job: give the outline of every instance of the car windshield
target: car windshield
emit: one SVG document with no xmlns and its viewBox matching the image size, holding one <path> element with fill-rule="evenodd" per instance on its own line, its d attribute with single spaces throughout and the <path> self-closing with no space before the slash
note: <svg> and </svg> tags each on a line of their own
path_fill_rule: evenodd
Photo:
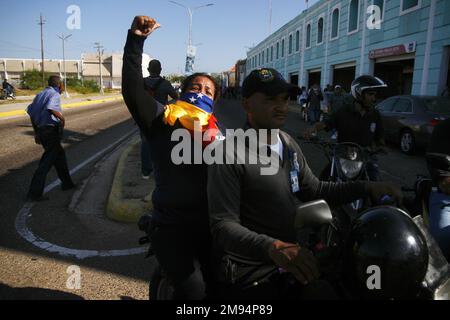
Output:
<svg viewBox="0 0 450 320">
<path fill-rule="evenodd" d="M 450 114 L 450 98 L 440 97 L 436 97 L 438 98 L 432 98 L 424 99 L 425 104 L 427 109 L 432 112 L 440 114 Z"/>
</svg>

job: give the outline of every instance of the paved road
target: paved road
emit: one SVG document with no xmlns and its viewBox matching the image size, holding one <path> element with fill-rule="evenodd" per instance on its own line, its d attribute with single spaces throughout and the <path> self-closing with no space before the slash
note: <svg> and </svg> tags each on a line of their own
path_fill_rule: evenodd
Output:
<svg viewBox="0 0 450 320">
<path fill-rule="evenodd" d="M 147 282 L 151 269 L 141 255 L 118 257 L 86 259 L 82 261 L 53 254 L 35 247 L 19 236 L 15 227 L 16 217 L 25 204 L 24 198 L 32 176 L 42 152 L 41 147 L 34 144 L 31 125 L 26 117 L 0 121 L 0 133 L 2 137 L 0 145 L 0 213 L 2 220 L 0 227 L 0 297 L 9 298 L 19 297 L 36 298 L 141 299 L 147 298 Z M 118 225 L 104 220 L 105 230 L 94 229 L 94 224 L 86 224 L 92 221 L 92 217 L 81 218 L 67 210 L 74 192 L 64 193 L 57 188 L 49 193 L 51 200 L 47 203 L 37 204 L 28 220 L 28 228 L 39 237 L 56 244 L 71 248 L 90 249 L 110 249 L 123 249 L 118 245 L 136 248 L 139 234 L 135 225 Z M 64 113 L 67 119 L 66 137 L 64 142 L 70 169 L 75 168 L 89 158 L 137 129 L 123 102 L 71 109 Z M 66 272 L 70 265 L 80 265 L 83 281 L 81 290 L 68 290 L 65 284 L 69 276 Z M 74 176 L 75 183 L 81 184 L 95 170 L 95 161 L 81 168 Z M 57 179 L 53 169 L 47 179 L 47 184 Z M 114 232 L 120 236 L 114 238 Z"/>
<path fill-rule="evenodd" d="M 147 299 L 147 282 L 154 266 L 154 260 L 144 260 L 142 254 L 118 257 L 94 257 L 82 260 L 63 256 L 36 247 L 23 239 L 16 231 L 15 224 L 19 211 L 23 212 L 25 194 L 41 153 L 41 147 L 34 144 L 31 127 L 26 117 L 9 120 L 0 120 L 0 213 L 1 217 L 0 232 L 0 298 L 125 299 Z M 113 223 L 97 213 L 77 214 L 68 209 L 74 197 L 74 192 L 64 193 L 56 188 L 50 192 L 51 201 L 37 205 L 28 211 L 27 226 L 38 236 L 52 243 L 69 248 L 100 250 L 122 250 L 135 247 L 137 238 L 141 235 L 134 225 Z M 123 103 L 111 103 L 66 111 L 67 133 L 64 141 L 70 168 L 76 167 L 101 150 L 133 132 L 136 128 Z M 417 173 L 427 173 L 422 156 L 411 157 L 403 155 L 393 147 L 389 155 L 381 157 L 380 162 L 384 178 L 404 185 L 412 184 Z M 97 172 L 105 180 L 113 174 L 114 163 L 126 143 L 109 152 L 100 162 L 92 162 L 82 167 L 75 175 L 75 181 L 80 184 L 96 172 L 99 165 L 110 170 Z M 237 101 L 222 100 L 217 107 L 217 117 L 229 128 L 239 128 L 245 121 L 245 114 Z M 313 171 L 318 174 L 326 164 L 323 154 L 312 145 L 301 145 Z M 80 266 L 82 273 L 82 287 L 79 291 L 66 288 L 67 268 L 72 265 Z M 297 109 L 293 108 L 284 129 L 294 137 L 308 126 L 301 120 Z M 53 171 L 48 178 L 48 184 L 56 179 Z"/>
</svg>

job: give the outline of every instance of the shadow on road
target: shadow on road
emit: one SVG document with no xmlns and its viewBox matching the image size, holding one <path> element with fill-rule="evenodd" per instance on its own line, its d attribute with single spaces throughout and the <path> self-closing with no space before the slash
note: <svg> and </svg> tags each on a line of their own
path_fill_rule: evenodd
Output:
<svg viewBox="0 0 450 320">
<path fill-rule="evenodd" d="M 84 298 L 80 296 L 66 292 L 48 289 L 36 288 L 32 287 L 18 288 L 14 288 L 4 284 L 0 283 L 0 300 L 84 300 Z"/>
</svg>

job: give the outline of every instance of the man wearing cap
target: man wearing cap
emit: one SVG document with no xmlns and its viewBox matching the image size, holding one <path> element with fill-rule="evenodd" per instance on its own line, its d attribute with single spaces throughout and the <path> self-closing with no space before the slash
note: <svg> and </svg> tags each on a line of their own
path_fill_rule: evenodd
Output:
<svg viewBox="0 0 450 320">
<path fill-rule="evenodd" d="M 296 295 L 289 298 L 336 298 L 332 289 L 321 280 L 317 261 L 310 251 L 297 245 L 294 227 L 295 211 L 299 203 L 320 199 L 324 199 L 333 204 L 347 203 L 362 197 L 368 193 L 375 199 L 380 199 L 381 195 L 388 194 L 397 199 L 401 197 L 400 192 L 392 185 L 381 183 L 355 182 L 341 183 L 321 182 L 315 177 L 308 165 L 300 147 L 290 135 L 280 129 L 284 124 L 288 115 L 288 97 L 299 89 L 285 81 L 275 69 L 261 69 L 253 71 L 243 82 L 243 106 L 247 114 L 246 132 L 255 132 L 259 139 L 259 144 L 252 152 L 251 140 L 242 148 L 229 149 L 230 135 L 222 142 L 227 159 L 226 164 L 211 164 L 208 169 L 208 198 L 210 223 L 215 251 L 217 291 L 219 297 L 237 299 L 274 299 L 287 297 L 287 289 L 295 288 Z M 275 173 L 264 175 L 262 169 L 267 164 L 264 160 L 264 148 L 269 156 L 280 161 Z M 256 148 L 260 154 L 258 163 L 231 161 L 227 158 L 241 159 L 249 159 Z M 293 275 L 298 282 L 293 285 L 283 286 L 286 274 Z"/>
</svg>

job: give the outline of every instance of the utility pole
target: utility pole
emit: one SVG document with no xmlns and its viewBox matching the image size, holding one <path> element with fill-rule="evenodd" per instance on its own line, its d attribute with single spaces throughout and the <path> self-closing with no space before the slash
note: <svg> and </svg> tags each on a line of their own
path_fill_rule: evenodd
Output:
<svg viewBox="0 0 450 320">
<path fill-rule="evenodd" d="M 44 69 L 45 71 L 44 64 L 44 52 L 43 33 L 43 26 L 46 22 L 46 20 L 43 20 L 42 14 L 40 14 L 40 21 L 37 23 L 40 25 L 41 39 L 41 65 L 42 71 L 41 69 L 42 75 L 42 84 L 44 88 L 45 86 L 45 78 Z"/>
<path fill-rule="evenodd" d="M 269 35 L 271 34 L 272 22 L 272 0 L 269 0 Z"/>
<path fill-rule="evenodd" d="M 194 71 L 193 70 L 189 70 L 189 66 L 188 61 L 193 64 L 195 58 L 196 52 L 195 48 L 193 46 L 192 26 L 193 22 L 193 17 L 194 11 L 200 9 L 200 8 L 209 7 L 214 5 L 214 3 L 211 3 L 191 8 L 184 5 L 175 1 L 170 0 L 169 2 L 176 5 L 180 6 L 186 9 L 188 14 L 189 22 L 188 48 L 187 52 L 185 74 L 190 74 Z"/>
<path fill-rule="evenodd" d="M 102 68 L 102 56 L 104 52 L 103 47 L 99 42 L 97 42 L 95 43 L 95 47 L 98 51 L 99 59 L 99 65 L 100 83 L 100 94 L 103 95 L 104 95 L 103 85 Z"/>
<path fill-rule="evenodd" d="M 71 34 L 67 35 L 69 36 L 64 36 L 64 34 L 60 35 L 62 36 L 56 35 L 62 40 L 63 56 L 63 63 L 64 81 L 64 85 L 65 91 L 64 89 L 65 97 L 69 99 L 69 95 L 67 87 L 67 83 L 66 79 L 67 79 L 66 71 L 65 52 L 65 42 L 70 36 L 71 38 Z"/>
</svg>

